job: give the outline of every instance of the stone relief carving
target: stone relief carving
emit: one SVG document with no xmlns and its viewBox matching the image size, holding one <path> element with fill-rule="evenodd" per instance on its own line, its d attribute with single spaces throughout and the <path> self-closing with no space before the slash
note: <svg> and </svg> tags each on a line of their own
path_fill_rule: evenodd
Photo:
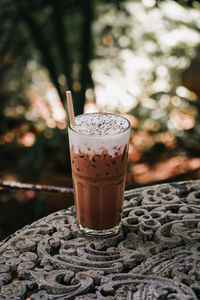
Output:
<svg viewBox="0 0 200 300">
<path fill-rule="evenodd" d="M 89 299 L 123 300 L 128 299 L 200 299 L 200 196 L 199 187 L 200 181 L 192 181 L 192 182 L 165 184 L 132 190 L 125 192 L 125 197 L 121 231 L 117 235 L 107 238 L 94 238 L 82 235 L 76 223 L 76 216 L 74 207 L 54 213 L 19 230 L 5 240 L 0 243 L 0 300 L 13 299 L 74 299 L 78 300 Z"/>
</svg>

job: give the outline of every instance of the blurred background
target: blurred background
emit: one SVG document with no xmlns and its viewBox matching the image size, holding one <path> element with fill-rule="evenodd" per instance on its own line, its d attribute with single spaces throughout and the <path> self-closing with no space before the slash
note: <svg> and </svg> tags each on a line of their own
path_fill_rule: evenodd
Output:
<svg viewBox="0 0 200 300">
<path fill-rule="evenodd" d="M 127 117 L 131 123 L 131 132 L 126 189 L 163 182 L 187 180 L 200 178 L 200 16 L 200 1 L 185 0 L 181 1 L 132 0 L 40 0 L 28 1 L 0 0 L 0 7 L 0 148 L 0 179 L 6 180 L 72 187 L 67 133 L 66 129 L 68 121 L 65 94 L 65 90 L 71 90 L 74 102 L 75 114 L 100 111 L 119 113 Z M 30 191 L 15 191 L 0 189 L 0 240 L 17 229 L 45 215 L 73 204 L 73 197 L 58 194 Z"/>
</svg>

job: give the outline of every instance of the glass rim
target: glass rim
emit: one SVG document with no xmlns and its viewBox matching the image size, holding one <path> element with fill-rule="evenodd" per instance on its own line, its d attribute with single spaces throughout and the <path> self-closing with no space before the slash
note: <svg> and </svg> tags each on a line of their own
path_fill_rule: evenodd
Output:
<svg viewBox="0 0 200 300">
<path fill-rule="evenodd" d="M 89 113 L 81 114 L 75 117 L 75 120 L 80 117 L 84 115 L 95 115 L 93 114 L 109 115 L 116 116 L 126 120 L 128 125 L 123 131 L 111 134 L 103 135 L 94 135 L 88 134 L 81 132 L 76 131 L 72 126 L 71 123 L 68 125 L 68 129 L 69 129 L 74 132 L 78 134 L 83 135 L 89 137 L 91 137 L 96 138 L 94 137 L 103 138 L 107 137 L 116 136 L 122 134 L 126 132 L 130 129 L 131 125 L 129 120 L 125 117 L 120 115 L 120 114 L 111 113 L 103 112 L 92 112 L 94 113 Z"/>
</svg>

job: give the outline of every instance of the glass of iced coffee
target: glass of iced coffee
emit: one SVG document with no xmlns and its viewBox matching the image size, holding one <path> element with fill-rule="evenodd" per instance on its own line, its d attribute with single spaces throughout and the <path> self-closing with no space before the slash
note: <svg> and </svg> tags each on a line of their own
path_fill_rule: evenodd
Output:
<svg viewBox="0 0 200 300">
<path fill-rule="evenodd" d="M 80 229 L 87 234 L 97 235 L 109 235 L 117 233 L 120 227 L 121 216 L 123 201 L 127 163 L 130 128 L 130 124 L 128 120 L 122 116 L 108 113 L 89 113 L 75 117 L 75 126 L 69 125 L 68 129 L 73 182 L 74 187 L 75 203 L 78 221 Z"/>
</svg>

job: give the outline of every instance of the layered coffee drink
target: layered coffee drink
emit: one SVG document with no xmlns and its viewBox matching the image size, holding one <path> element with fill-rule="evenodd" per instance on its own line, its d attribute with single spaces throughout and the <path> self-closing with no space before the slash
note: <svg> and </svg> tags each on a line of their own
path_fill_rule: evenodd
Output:
<svg viewBox="0 0 200 300">
<path fill-rule="evenodd" d="M 69 125 L 69 131 L 70 151 L 75 200 L 78 222 L 81 230 L 89 234 L 102 235 L 108 235 L 118 232 L 121 219 L 122 206 L 123 202 L 127 162 L 130 125 L 128 120 L 118 115 L 106 113 L 92 113 L 78 116 L 75 119 L 75 126 Z"/>
</svg>

